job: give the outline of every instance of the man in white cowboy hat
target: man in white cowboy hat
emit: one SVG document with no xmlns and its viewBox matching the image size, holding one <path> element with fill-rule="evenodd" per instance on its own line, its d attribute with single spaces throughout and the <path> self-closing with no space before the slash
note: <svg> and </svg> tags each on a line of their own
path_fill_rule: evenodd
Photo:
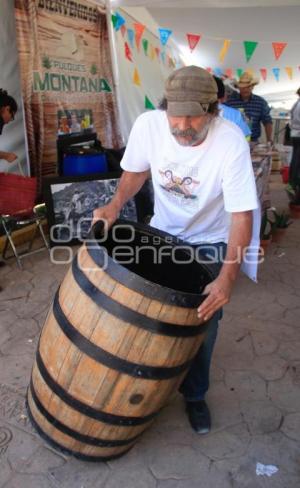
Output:
<svg viewBox="0 0 300 488">
<path fill-rule="evenodd" d="M 136 194 L 151 174 L 154 191 L 154 214 L 150 225 L 184 240 L 214 260 L 219 270 L 219 276 L 203 290 L 207 297 L 198 309 L 199 319 L 209 322 L 206 337 L 198 352 L 188 373 L 180 387 L 185 400 L 189 420 L 193 429 L 201 435 L 210 431 L 210 413 L 204 398 L 209 387 L 209 370 L 222 307 L 229 300 L 240 265 L 239 252 L 249 245 L 252 231 L 252 212 L 258 205 L 249 147 L 241 130 L 233 124 L 219 117 L 216 81 L 206 70 L 195 66 L 188 66 L 174 71 L 166 81 L 164 97 L 160 104 L 159 109 L 140 115 L 133 126 L 121 164 L 123 172 L 116 194 L 110 203 L 104 207 L 94 210 L 94 220 L 105 219 L 109 226 L 116 220 L 124 204 Z M 187 190 L 185 184 L 188 178 L 192 184 Z"/>
<path fill-rule="evenodd" d="M 243 109 L 251 124 L 251 142 L 258 142 L 261 135 L 261 123 L 264 124 L 267 142 L 272 142 L 272 119 L 270 115 L 270 108 L 265 100 L 261 97 L 252 93 L 254 86 L 260 83 L 250 73 L 246 72 L 241 75 L 239 80 L 236 84 L 236 86 L 239 90 L 239 94 L 235 94 L 226 101 L 226 105 L 239 109 Z"/>
</svg>

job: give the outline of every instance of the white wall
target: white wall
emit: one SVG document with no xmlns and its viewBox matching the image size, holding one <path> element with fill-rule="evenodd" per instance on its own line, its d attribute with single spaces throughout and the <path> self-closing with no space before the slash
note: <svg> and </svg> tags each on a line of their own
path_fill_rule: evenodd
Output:
<svg viewBox="0 0 300 488">
<path fill-rule="evenodd" d="M 14 15 L 14 0 L 0 0 L 0 87 L 8 91 L 8 94 L 14 97 L 17 103 L 19 108 L 14 121 L 4 126 L 2 134 L 0 137 L 0 150 L 16 153 L 21 162 L 24 173 L 28 173 L 27 159 L 26 155 L 25 144 L 24 125 L 20 83 L 19 72 L 18 55 L 16 43 L 16 35 Z M 5 160 L 0 160 L 0 171 L 9 169 L 9 171 L 18 171 L 16 164 L 8 164 Z"/>
</svg>

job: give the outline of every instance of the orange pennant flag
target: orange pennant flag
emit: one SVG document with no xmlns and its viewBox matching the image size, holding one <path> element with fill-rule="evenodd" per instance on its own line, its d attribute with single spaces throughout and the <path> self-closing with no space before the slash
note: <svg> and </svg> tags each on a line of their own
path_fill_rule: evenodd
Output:
<svg viewBox="0 0 300 488">
<path fill-rule="evenodd" d="M 293 78 L 293 68 L 291 67 L 285 67 L 286 72 L 290 80 L 294 79 Z"/>
<path fill-rule="evenodd" d="M 283 51 L 287 45 L 287 43 L 277 42 L 273 42 L 272 44 L 275 56 L 275 58 L 277 61 L 280 57 Z"/>
<path fill-rule="evenodd" d="M 219 57 L 220 62 L 223 62 L 224 60 L 231 43 L 231 41 L 226 39 L 225 39 L 223 43 L 222 49 L 221 49 Z"/>
<path fill-rule="evenodd" d="M 135 31 L 135 38 L 138 51 L 140 48 L 140 44 L 143 33 L 145 29 L 145 25 L 144 25 L 140 23 L 135 23 L 133 24 Z"/>
<path fill-rule="evenodd" d="M 141 82 L 139 74 L 137 68 L 134 69 L 133 79 L 133 83 L 138 86 L 141 86 Z"/>
<path fill-rule="evenodd" d="M 157 47 L 155 47 L 155 50 L 157 58 L 159 59 L 160 53 L 160 49 Z"/>
<path fill-rule="evenodd" d="M 154 45 L 151 45 L 150 52 L 150 59 L 153 60 L 154 60 L 154 59 L 156 55 L 155 50 L 153 46 Z"/>
</svg>

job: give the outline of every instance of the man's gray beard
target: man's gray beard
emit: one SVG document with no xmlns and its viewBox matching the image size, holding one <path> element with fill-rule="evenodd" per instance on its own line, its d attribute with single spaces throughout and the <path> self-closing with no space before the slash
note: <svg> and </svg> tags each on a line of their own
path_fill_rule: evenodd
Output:
<svg viewBox="0 0 300 488">
<path fill-rule="evenodd" d="M 203 128 L 199 132 L 192 128 L 188 128 L 188 129 L 182 131 L 182 130 L 175 128 L 170 130 L 172 134 L 176 139 L 179 144 L 183 146 L 193 146 L 201 144 L 206 138 L 213 119 L 213 117 L 211 117 L 206 123 Z M 179 136 L 183 137 L 187 136 L 191 136 L 191 139 L 187 140 L 182 139 L 180 143 L 178 139 L 176 138 Z"/>
</svg>

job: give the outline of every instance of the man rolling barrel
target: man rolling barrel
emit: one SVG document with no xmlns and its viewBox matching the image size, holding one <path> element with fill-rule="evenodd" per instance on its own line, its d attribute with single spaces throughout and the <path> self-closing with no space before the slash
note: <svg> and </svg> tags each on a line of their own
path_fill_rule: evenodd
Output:
<svg viewBox="0 0 300 488">
<path fill-rule="evenodd" d="M 124 204 L 137 193 L 147 179 L 151 175 L 154 188 L 154 214 L 150 225 L 178 237 L 199 248 L 207 256 L 218 256 L 219 276 L 203 290 L 207 297 L 198 309 L 199 320 L 209 321 L 207 335 L 180 389 L 185 398 L 188 416 L 193 429 L 200 434 L 209 432 L 211 423 L 209 410 L 204 399 L 209 386 L 209 369 L 222 306 L 229 302 L 233 286 L 238 274 L 242 252 L 250 242 L 252 230 L 252 210 L 258 207 L 256 190 L 248 144 L 239 128 L 218 116 L 217 86 L 212 76 L 202 68 L 190 66 L 175 70 L 166 81 L 164 97 L 158 109 L 139 116 L 132 129 L 121 165 L 124 171 L 117 191 L 111 203 L 94 211 L 94 220 L 106 219 L 109 226 L 116 220 Z"/>
</svg>

